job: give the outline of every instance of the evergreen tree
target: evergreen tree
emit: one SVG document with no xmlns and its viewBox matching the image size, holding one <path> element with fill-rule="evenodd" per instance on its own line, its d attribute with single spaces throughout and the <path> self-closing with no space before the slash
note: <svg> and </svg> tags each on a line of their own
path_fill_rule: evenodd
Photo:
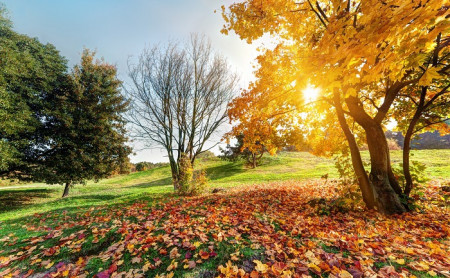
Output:
<svg viewBox="0 0 450 278">
<path fill-rule="evenodd" d="M 131 148 L 125 145 L 127 141 L 125 126 L 126 122 L 121 114 L 127 110 L 128 103 L 120 92 L 121 82 L 117 77 L 117 71 L 115 67 L 106 63 L 102 60 L 94 60 L 94 53 L 85 50 L 82 55 L 81 64 L 75 67 L 72 73 L 67 77 L 66 85 L 58 88 L 57 92 L 46 99 L 48 118 L 46 122 L 46 133 L 49 138 L 47 155 L 40 160 L 41 169 L 33 174 L 36 179 L 52 184 L 65 184 L 64 197 L 68 195 L 70 186 L 79 183 L 83 183 L 91 179 L 97 180 L 108 176 L 128 163 L 128 156 L 131 152 Z"/>
<path fill-rule="evenodd" d="M 60 83 L 66 72 L 66 61 L 51 44 L 42 45 L 38 40 L 13 32 L 12 23 L 5 17 L 6 11 L 0 5 L 0 142 L 0 175 L 25 179 L 31 179 L 30 172 L 42 154 L 46 144 L 46 138 L 42 137 L 43 123 L 46 117 L 43 113 L 44 100 Z"/>
</svg>

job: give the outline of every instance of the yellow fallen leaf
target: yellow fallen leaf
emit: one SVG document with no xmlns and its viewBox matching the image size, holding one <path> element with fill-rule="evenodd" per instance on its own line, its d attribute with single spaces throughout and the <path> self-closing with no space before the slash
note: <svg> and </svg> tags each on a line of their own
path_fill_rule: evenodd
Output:
<svg viewBox="0 0 450 278">
<path fill-rule="evenodd" d="M 54 262 L 52 262 L 48 264 L 45 266 L 45 269 L 47 269 L 51 268 L 54 264 Z"/>
<path fill-rule="evenodd" d="M 81 257 L 80 256 L 76 263 L 76 265 L 82 265 L 84 261 L 85 260 Z"/>
<path fill-rule="evenodd" d="M 437 276 L 437 273 L 435 271 L 431 270 L 426 273 L 429 274 L 431 276 Z"/>
<path fill-rule="evenodd" d="M 197 248 L 201 245 L 201 242 L 197 241 L 192 244 Z"/>
<path fill-rule="evenodd" d="M 318 266 L 313 263 L 311 263 L 307 265 L 308 267 L 313 269 L 320 273 L 321 271 L 321 270 Z"/>
<path fill-rule="evenodd" d="M 257 260 L 253 260 L 253 261 L 256 265 L 255 270 L 261 273 L 266 273 L 268 271 L 269 267 L 265 264 L 264 265 L 261 261 Z"/>
<path fill-rule="evenodd" d="M 339 277 L 344 278 L 353 278 L 353 275 L 347 271 L 346 270 L 342 270 L 339 274 Z"/>
<path fill-rule="evenodd" d="M 396 262 L 397 263 L 401 265 L 405 264 L 405 260 L 403 259 L 399 259 L 395 260 Z"/>
</svg>

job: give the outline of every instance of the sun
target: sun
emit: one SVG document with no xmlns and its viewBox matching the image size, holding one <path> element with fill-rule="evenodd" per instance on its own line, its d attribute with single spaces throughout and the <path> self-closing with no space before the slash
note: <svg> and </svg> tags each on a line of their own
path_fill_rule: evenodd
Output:
<svg viewBox="0 0 450 278">
<path fill-rule="evenodd" d="M 309 103 L 314 101 L 317 100 L 320 90 L 320 88 L 315 87 L 311 85 L 308 85 L 302 92 L 304 97 L 305 103 Z"/>
</svg>

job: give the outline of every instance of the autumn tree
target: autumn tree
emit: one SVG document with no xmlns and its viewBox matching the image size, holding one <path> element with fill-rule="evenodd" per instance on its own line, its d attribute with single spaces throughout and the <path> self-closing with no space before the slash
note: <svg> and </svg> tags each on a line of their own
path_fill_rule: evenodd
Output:
<svg viewBox="0 0 450 278">
<path fill-rule="evenodd" d="M 405 88 L 420 81 L 445 78 L 448 68 L 442 65 L 425 65 L 420 56 L 436 47 L 437 36 L 447 37 L 449 22 L 446 16 L 447 6 L 437 0 L 424 3 L 417 1 L 314 1 L 258 1 L 248 0 L 233 4 L 227 9 L 223 6 L 223 16 L 226 22 L 223 33 L 233 30 L 242 38 L 250 42 L 267 33 L 278 39 L 279 43 L 275 50 L 264 52 L 258 78 L 260 83 L 276 83 L 285 93 L 287 106 L 292 99 L 294 105 L 298 105 L 292 95 L 298 95 L 301 88 L 309 82 L 322 89 L 323 100 L 334 107 L 338 121 L 349 146 L 353 165 L 365 203 L 370 208 L 376 207 L 381 211 L 388 214 L 405 212 L 406 208 L 401 201 L 402 191 L 392 171 L 388 146 L 383 127 L 394 102 Z M 356 139 L 349 126 L 348 121 L 354 122 L 363 129 L 369 150 L 371 166 L 370 175 L 365 172 Z M 417 75 L 418 69 L 424 69 L 423 75 Z M 278 67 L 277 71 L 272 70 L 273 67 Z"/>
<path fill-rule="evenodd" d="M 287 108 L 282 111 L 280 109 L 272 110 L 270 105 L 261 98 L 262 95 L 259 86 L 254 86 L 247 90 L 242 91 L 239 97 L 235 99 L 229 104 L 228 115 L 230 123 L 235 123 L 231 131 L 225 134 L 224 138 L 228 141 L 233 138 L 237 139 L 238 144 L 234 147 L 228 146 L 225 152 L 229 153 L 228 157 L 240 156 L 246 159 L 248 164 L 253 168 L 257 167 L 259 161 L 265 153 L 273 155 L 287 145 L 298 146 L 303 143 L 303 139 L 302 134 L 299 130 L 299 123 L 295 115 L 296 111 L 292 109 Z"/>
<path fill-rule="evenodd" d="M 398 129 L 402 130 L 405 135 L 403 147 L 403 172 L 405 179 L 405 183 L 404 194 L 408 197 L 413 187 L 413 182 L 410 170 L 410 157 L 411 141 L 414 136 L 427 131 L 434 130 L 438 130 L 443 134 L 448 134 L 450 131 L 449 125 L 445 122 L 449 119 L 450 111 L 450 107 L 448 104 L 450 100 L 449 94 L 450 82 L 448 67 L 450 67 L 450 53 L 449 49 L 450 41 L 450 37 L 443 38 L 441 33 L 437 37 L 435 47 L 428 53 L 424 53 L 418 57 L 423 59 L 423 63 L 425 67 L 420 67 L 416 73 L 419 76 L 426 76 L 426 78 L 422 78 L 418 83 L 412 84 L 406 88 L 405 93 L 399 95 L 398 100 L 394 108 L 393 115 L 398 122 Z M 448 78 L 440 78 L 441 74 L 447 77 Z"/>
<path fill-rule="evenodd" d="M 46 108 L 45 131 L 48 139 L 45 151 L 38 164 L 39 166 L 33 174 L 33 179 L 52 184 L 65 184 L 63 197 L 68 196 L 70 187 L 75 184 L 84 183 L 88 180 L 96 180 L 108 177 L 111 173 L 123 171 L 128 165 L 128 156 L 131 152 L 131 148 L 126 145 L 127 141 L 125 126 L 126 122 L 123 115 L 128 106 L 128 102 L 121 93 L 121 82 L 117 77 L 117 68 L 101 60 L 95 60 L 94 53 L 84 49 L 81 59 L 81 63 L 75 66 L 71 74 L 67 76 L 65 85 L 57 88 L 56 92 L 45 97 Z"/>
<path fill-rule="evenodd" d="M 192 35 L 189 42 L 182 46 L 178 44 L 169 44 L 164 47 L 154 47 L 143 52 L 137 64 L 130 64 L 129 69 L 132 82 L 126 89 L 132 100 L 132 107 L 129 118 L 134 125 L 134 136 L 144 140 L 148 147 L 158 146 L 166 150 L 171 168 L 174 190 L 178 189 L 180 179 L 184 174 L 180 169 L 180 158 L 183 153 L 189 158 L 193 166 L 198 155 L 211 148 L 207 143 L 226 119 L 226 109 L 235 88 L 236 76 L 231 72 L 225 59 L 213 51 L 209 42 L 204 36 Z"/>
<path fill-rule="evenodd" d="M 247 147 L 248 143 L 246 145 L 244 142 L 244 135 L 242 134 L 230 137 L 236 141 L 234 145 L 231 145 L 229 141 L 225 148 L 220 147 L 221 154 L 220 158 L 227 161 L 235 162 L 242 158 L 245 161 L 247 165 L 251 166 L 252 168 L 256 168 L 259 164 L 263 156 L 266 151 L 265 147 L 258 141 L 251 144 L 251 148 Z"/>
</svg>

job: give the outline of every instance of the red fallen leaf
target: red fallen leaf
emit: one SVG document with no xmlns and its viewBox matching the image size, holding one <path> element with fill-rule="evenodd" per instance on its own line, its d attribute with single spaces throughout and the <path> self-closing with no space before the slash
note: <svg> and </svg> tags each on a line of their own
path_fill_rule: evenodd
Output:
<svg viewBox="0 0 450 278">
<path fill-rule="evenodd" d="M 192 269 L 196 267 L 196 265 L 195 261 L 188 261 L 188 263 L 187 264 L 190 269 Z"/>
<path fill-rule="evenodd" d="M 160 249 L 159 253 L 162 255 L 166 255 L 167 254 L 167 250 L 165 249 Z"/>
<path fill-rule="evenodd" d="M 116 263 L 113 263 L 109 268 L 108 270 L 110 274 L 111 273 L 112 273 L 116 271 L 118 267 L 117 267 Z"/>
<path fill-rule="evenodd" d="M 217 253 L 213 251 L 209 253 L 209 256 L 212 257 L 216 257 L 217 255 Z"/>
<path fill-rule="evenodd" d="M 330 271 L 331 269 L 329 265 L 328 264 L 324 262 L 320 262 L 320 264 L 318 266 L 324 271 Z"/>
<path fill-rule="evenodd" d="M 27 273 L 22 276 L 24 278 L 26 278 L 33 274 L 34 270 L 33 269 L 29 269 Z"/>
<path fill-rule="evenodd" d="M 351 268 L 347 270 L 351 275 L 352 273 L 353 278 L 361 278 L 363 275 L 363 273 L 357 269 L 353 268 Z"/>
<path fill-rule="evenodd" d="M 204 260 L 208 259 L 210 255 L 209 253 L 201 250 L 200 252 L 199 250 L 199 253 L 200 257 Z"/>
<path fill-rule="evenodd" d="M 301 267 L 298 267 L 295 269 L 299 272 L 304 273 L 308 273 L 308 268 L 304 266 L 299 266 Z"/>
<path fill-rule="evenodd" d="M 155 258 L 153 259 L 155 262 L 156 263 L 153 265 L 158 266 L 162 263 L 162 260 L 159 258 Z"/>
<path fill-rule="evenodd" d="M 189 251 L 187 251 L 185 255 L 185 259 L 189 259 L 192 258 L 192 253 Z"/>
<path fill-rule="evenodd" d="M 381 268 L 379 273 L 385 275 L 385 277 L 390 277 L 390 275 L 393 275 L 397 276 L 398 274 L 393 266 L 384 266 L 386 267 Z"/>
<path fill-rule="evenodd" d="M 46 235 L 48 236 L 45 236 L 45 239 L 50 239 L 54 237 L 54 232 L 53 231 L 50 233 Z"/>
<path fill-rule="evenodd" d="M 86 237 L 87 236 L 83 233 L 82 235 L 81 233 L 78 237 L 78 239 L 82 239 Z"/>
<path fill-rule="evenodd" d="M 257 271 L 253 270 L 250 274 L 250 278 L 259 278 L 259 275 Z"/>
<path fill-rule="evenodd" d="M 109 278 L 110 276 L 110 274 L 108 270 L 104 270 L 106 271 L 103 271 L 99 273 L 98 273 L 93 277 L 102 278 Z"/>
<path fill-rule="evenodd" d="M 46 250 L 43 252 L 45 256 L 51 256 L 55 254 L 56 250 L 57 249 L 53 247 L 51 248 L 50 248 Z"/>
<path fill-rule="evenodd" d="M 277 276 L 280 276 L 285 268 L 286 268 L 286 264 L 281 262 L 278 262 L 274 263 L 271 267 L 272 272 Z"/>
</svg>

